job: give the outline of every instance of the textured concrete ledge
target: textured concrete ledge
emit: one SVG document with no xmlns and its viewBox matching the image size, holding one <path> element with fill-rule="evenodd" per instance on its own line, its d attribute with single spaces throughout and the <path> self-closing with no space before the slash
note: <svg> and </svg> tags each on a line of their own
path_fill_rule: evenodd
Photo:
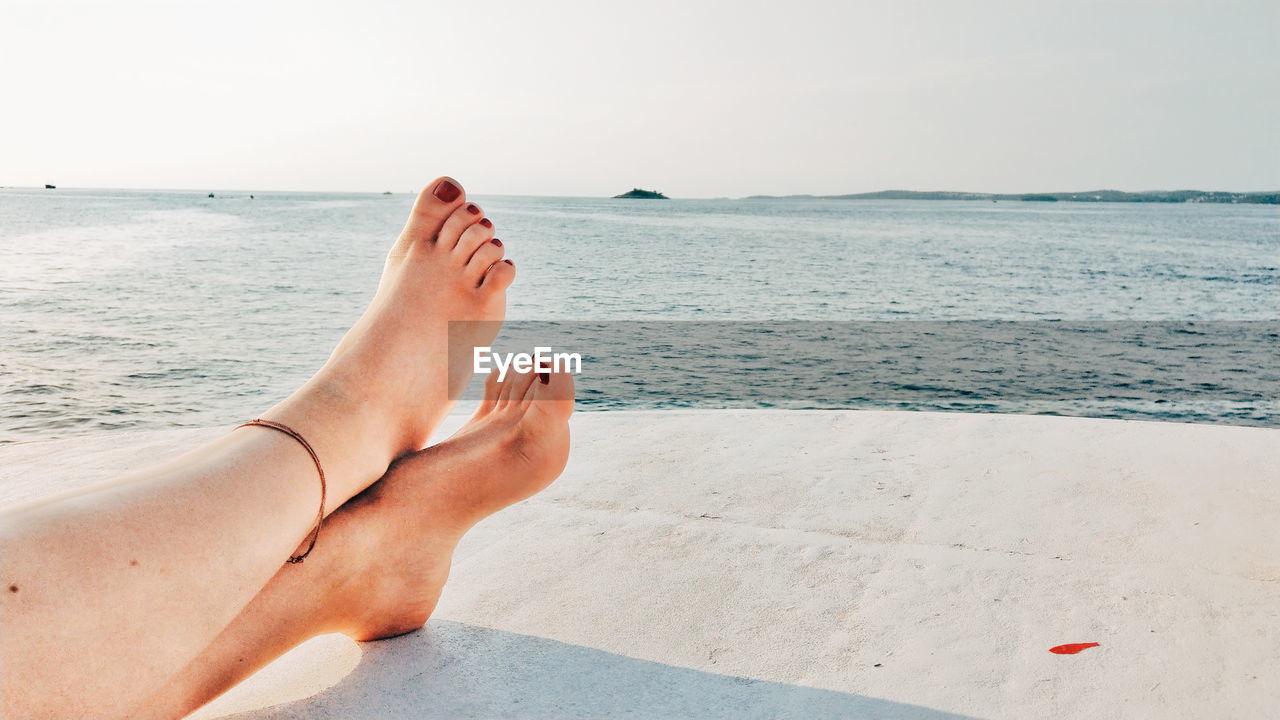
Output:
<svg viewBox="0 0 1280 720">
<path fill-rule="evenodd" d="M 464 542 L 436 617 L 424 632 L 361 646 L 340 637 L 318 637 L 199 713 L 201 717 L 314 718 L 878 717 L 887 718 L 1265 717 L 1280 702 L 1280 436 L 1278 430 L 1043 417 L 851 411 L 666 411 L 581 414 L 574 419 L 575 445 L 569 470 L 548 492 L 485 521 Z M 0 504 L 80 486 L 147 459 L 169 455 L 222 431 L 213 429 L 105 436 L 0 447 Z M 1048 648 L 1073 641 L 1102 643 L 1077 655 L 1051 655 Z"/>
</svg>

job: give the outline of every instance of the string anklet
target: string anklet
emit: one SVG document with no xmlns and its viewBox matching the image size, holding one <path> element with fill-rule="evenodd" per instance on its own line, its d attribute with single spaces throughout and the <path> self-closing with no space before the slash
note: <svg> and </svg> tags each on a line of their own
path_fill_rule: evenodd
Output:
<svg viewBox="0 0 1280 720">
<path fill-rule="evenodd" d="M 239 425 L 236 429 L 251 426 L 257 426 L 272 429 L 285 434 L 297 441 L 307 451 L 314 463 L 319 474 L 321 493 L 321 500 L 315 526 L 310 535 L 310 541 L 305 551 L 298 555 L 289 557 L 288 563 L 293 564 L 301 563 L 312 551 L 315 547 L 324 517 L 324 511 L 327 491 L 325 474 L 317 454 L 309 443 L 303 438 L 301 434 L 284 424 L 262 419 L 255 419 Z"/>
</svg>

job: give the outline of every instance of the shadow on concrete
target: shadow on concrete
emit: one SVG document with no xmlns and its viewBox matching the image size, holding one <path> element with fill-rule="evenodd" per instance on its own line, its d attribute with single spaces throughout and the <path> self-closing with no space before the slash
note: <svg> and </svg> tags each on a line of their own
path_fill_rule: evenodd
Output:
<svg viewBox="0 0 1280 720">
<path fill-rule="evenodd" d="M 637 659 L 542 638 L 446 621 L 432 621 L 426 629 L 400 638 L 365 644 L 358 666 L 334 686 L 303 700 L 230 716 L 238 720 L 291 718 L 360 720 L 494 718 L 517 720 L 552 718 L 686 718 L 740 720 L 747 718 L 873 718 L 887 720 L 974 720 L 964 716 L 913 705 L 840 692 L 711 673 Z"/>
</svg>

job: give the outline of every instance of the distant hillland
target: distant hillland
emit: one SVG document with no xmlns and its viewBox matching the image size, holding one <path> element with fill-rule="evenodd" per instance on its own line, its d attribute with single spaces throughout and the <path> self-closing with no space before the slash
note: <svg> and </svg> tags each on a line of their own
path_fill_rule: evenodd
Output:
<svg viewBox="0 0 1280 720">
<path fill-rule="evenodd" d="M 966 192 L 887 190 L 875 192 L 840 195 L 802 195 L 776 196 L 756 195 L 744 199 L 805 199 L 890 200 L 959 200 L 982 201 L 1097 202 L 1184 203 L 1188 202 L 1227 203 L 1280 204 L 1280 192 L 1243 193 L 1193 190 L 1126 192 L 1115 190 L 1099 190 L 1079 192 L 1009 194 L 972 193 Z"/>
<path fill-rule="evenodd" d="M 635 188 L 625 193 L 619 195 L 613 196 L 613 199 L 670 199 L 660 192 Z"/>
</svg>

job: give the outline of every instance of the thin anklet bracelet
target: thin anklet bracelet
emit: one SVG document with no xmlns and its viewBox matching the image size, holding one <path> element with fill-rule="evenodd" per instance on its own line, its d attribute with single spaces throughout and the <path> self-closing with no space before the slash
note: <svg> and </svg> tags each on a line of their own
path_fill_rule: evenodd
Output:
<svg viewBox="0 0 1280 720">
<path fill-rule="evenodd" d="M 309 443 L 303 438 L 301 434 L 284 424 L 262 419 L 254 419 L 239 426 L 235 429 L 251 426 L 257 426 L 272 429 L 285 434 L 297 441 L 307 451 L 314 463 L 319 474 L 321 493 L 321 501 L 315 526 L 310 535 L 310 541 L 306 550 L 299 555 L 289 557 L 288 563 L 294 564 L 301 563 L 312 551 L 316 544 L 324 517 L 324 511 L 327 491 L 325 474 L 317 454 Z"/>
</svg>

